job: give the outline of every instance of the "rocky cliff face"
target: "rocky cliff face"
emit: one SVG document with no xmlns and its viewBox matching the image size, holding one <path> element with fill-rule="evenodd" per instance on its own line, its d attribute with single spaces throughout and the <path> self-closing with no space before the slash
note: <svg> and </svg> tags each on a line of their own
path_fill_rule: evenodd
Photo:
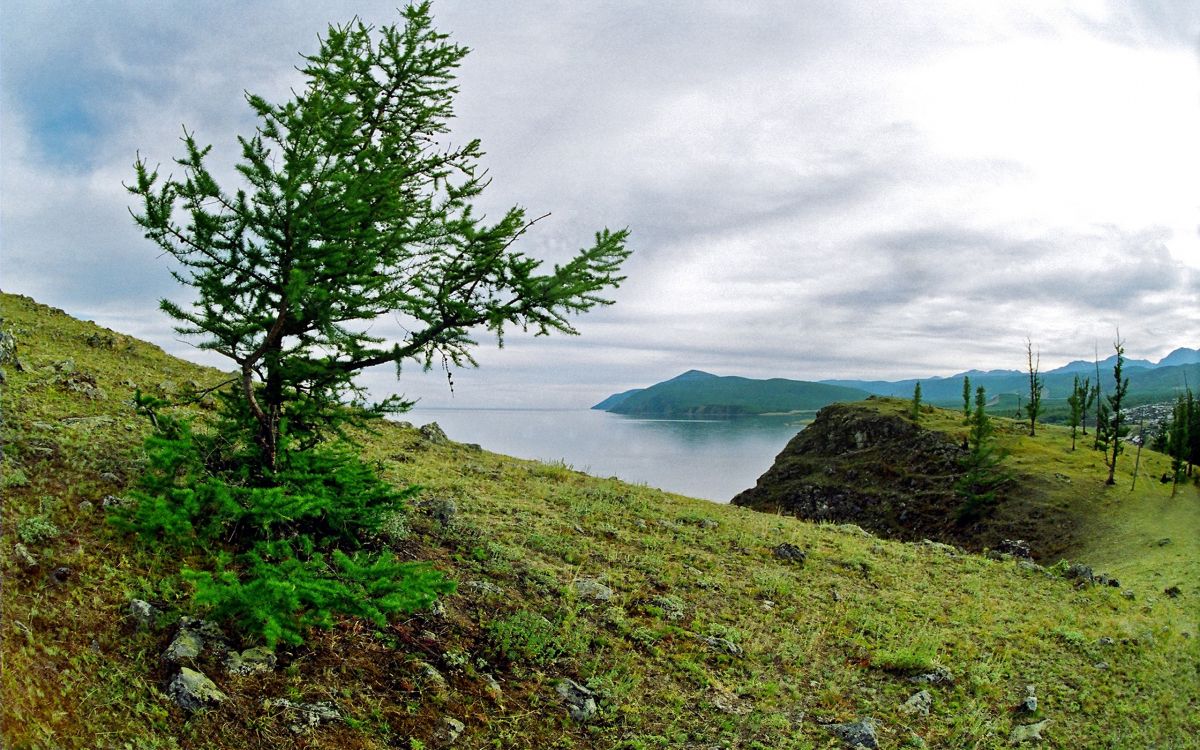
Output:
<svg viewBox="0 0 1200 750">
<path fill-rule="evenodd" d="M 956 519 L 961 500 L 953 488 L 960 474 L 959 461 L 965 453 L 960 436 L 925 429 L 908 419 L 869 402 L 832 405 L 821 410 L 812 424 L 793 438 L 754 487 L 737 495 L 731 503 L 762 511 L 791 515 L 808 520 L 856 524 L 878 535 L 910 541 L 929 539 L 956 544 L 972 550 L 997 547 L 1005 539 L 1029 539 L 1035 556 L 1046 558 L 1065 546 L 1071 522 L 1048 509 L 1029 505 L 1025 499 L 1002 498 L 996 510 L 987 517 L 965 525 Z"/>
</svg>

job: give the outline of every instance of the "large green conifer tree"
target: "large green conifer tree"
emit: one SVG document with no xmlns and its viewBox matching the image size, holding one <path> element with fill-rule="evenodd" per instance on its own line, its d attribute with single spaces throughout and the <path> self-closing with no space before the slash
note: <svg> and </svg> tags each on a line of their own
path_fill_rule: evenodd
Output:
<svg viewBox="0 0 1200 750">
<path fill-rule="evenodd" d="M 317 53 L 303 58 L 304 85 L 290 100 L 275 104 L 253 94 L 245 97 L 260 121 L 256 134 L 241 138 L 240 186 L 224 189 L 206 164 L 210 150 L 185 129 L 179 177 L 163 178 L 139 155 L 130 191 L 142 200 L 136 223 L 182 266 L 176 278 L 194 288 L 199 298 L 190 310 L 163 300 L 162 309 L 181 323 L 178 330 L 237 363 L 241 406 L 252 419 L 264 467 L 275 467 L 283 431 L 304 444 L 313 443 L 349 414 L 339 404 L 362 394 L 353 381 L 358 371 L 380 364 L 473 364 L 471 329 L 486 328 L 499 337 L 511 326 L 539 333 L 575 333 L 567 316 L 609 302 L 601 294 L 621 281 L 618 268 L 627 256 L 626 231 L 599 231 L 590 246 L 550 272 L 512 246 L 534 223 L 516 206 L 491 223 L 475 215 L 472 202 L 488 184 L 477 163 L 482 153 L 478 140 L 454 147 L 445 143 L 456 87 L 453 75 L 468 51 L 433 28 L 427 3 L 404 10 L 404 25 L 372 30 L 360 22 L 330 27 Z M 396 316 L 409 331 L 398 341 L 386 341 L 369 332 L 369 322 L 382 315 Z M 374 405 L 375 414 L 404 407 L 400 399 Z"/>
</svg>

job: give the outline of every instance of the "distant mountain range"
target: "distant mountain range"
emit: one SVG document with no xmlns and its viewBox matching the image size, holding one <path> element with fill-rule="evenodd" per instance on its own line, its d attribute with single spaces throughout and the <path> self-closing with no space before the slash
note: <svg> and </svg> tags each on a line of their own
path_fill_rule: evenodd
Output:
<svg viewBox="0 0 1200 750">
<path fill-rule="evenodd" d="M 633 389 L 609 396 L 591 408 L 620 414 L 665 417 L 737 416 L 817 410 L 833 402 L 862 400 L 872 395 L 910 398 L 919 379 L 924 401 L 947 406 L 961 404 L 963 377 L 969 377 L 973 388 L 983 386 L 990 396 L 1004 402 L 1014 402 L 1028 392 L 1028 373 L 1017 370 L 969 371 L 952 376 L 886 381 L 835 379 L 814 382 L 774 378 L 765 380 L 717 375 L 697 370 L 690 370 L 674 378 L 645 388 Z M 1200 391 L 1200 349 L 1179 348 L 1157 362 L 1126 359 L 1124 371 L 1131 383 L 1126 402 L 1129 406 L 1173 399 L 1187 382 Z M 1070 394 L 1075 376 L 1095 378 L 1096 363 L 1079 360 L 1042 373 L 1045 401 L 1064 400 Z M 1102 391 L 1110 389 L 1115 355 L 1099 362 Z"/>
<path fill-rule="evenodd" d="M 665 417 L 697 417 L 716 416 L 725 417 L 801 411 L 814 411 L 834 402 L 863 400 L 871 394 L 860 389 L 828 384 L 780 379 L 758 380 L 733 376 L 723 377 L 697 370 L 690 370 L 674 378 L 643 389 L 634 389 L 610 396 L 591 408 L 620 414 Z"/>
</svg>

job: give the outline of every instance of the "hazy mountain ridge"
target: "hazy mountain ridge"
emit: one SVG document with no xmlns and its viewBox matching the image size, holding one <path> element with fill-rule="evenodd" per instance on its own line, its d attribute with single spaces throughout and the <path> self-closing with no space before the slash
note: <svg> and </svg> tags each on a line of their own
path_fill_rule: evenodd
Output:
<svg viewBox="0 0 1200 750">
<path fill-rule="evenodd" d="M 676 377 L 649 387 L 615 394 L 597 404 L 591 408 L 619 414 L 662 417 L 725 417 L 806 411 L 813 411 L 834 402 L 862 400 L 869 395 L 866 391 L 834 385 L 778 378 L 761 380 L 732 376 L 719 376 L 697 370 L 690 370 Z"/>
<path fill-rule="evenodd" d="M 923 401 L 948 406 L 961 403 L 963 377 L 970 377 L 972 390 L 982 385 L 991 397 L 1006 396 L 1024 398 L 1029 388 L 1028 373 L 1017 370 L 968 371 L 947 377 L 912 378 L 892 381 L 882 380 L 830 379 L 807 381 L 778 378 L 760 379 L 718 375 L 692 369 L 680 375 L 647 388 L 638 388 L 611 395 L 590 408 L 616 413 L 654 416 L 747 415 L 778 411 L 804 411 L 817 409 L 838 401 L 857 401 L 869 395 L 910 398 L 917 382 L 921 383 Z M 1130 378 L 1130 390 L 1126 402 L 1129 406 L 1173 399 L 1187 384 L 1200 385 L 1200 350 L 1179 347 L 1156 363 L 1145 360 L 1126 360 L 1124 373 Z M 1075 376 L 1095 378 L 1096 363 L 1079 360 L 1041 373 L 1046 401 L 1064 400 L 1071 392 Z M 1111 387 L 1115 355 L 1099 362 L 1101 388 L 1106 394 Z M 815 386 L 830 386 L 846 390 L 838 392 L 820 390 Z M 790 389 L 794 397 L 783 396 Z"/>
</svg>

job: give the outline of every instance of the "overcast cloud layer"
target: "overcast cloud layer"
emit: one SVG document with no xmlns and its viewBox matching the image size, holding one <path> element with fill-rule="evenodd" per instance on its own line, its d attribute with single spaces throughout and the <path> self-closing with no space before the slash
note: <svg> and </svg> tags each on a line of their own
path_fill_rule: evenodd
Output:
<svg viewBox="0 0 1200 750">
<path fill-rule="evenodd" d="M 646 385 L 691 368 L 756 377 L 906 377 L 1021 366 L 1028 334 L 1048 368 L 1108 348 L 1118 325 L 1130 356 L 1158 359 L 1177 346 L 1200 346 L 1200 6 L 1193 2 L 1009 2 L 1003 10 L 979 10 L 966 3 L 710 2 L 583 3 L 442 1 L 433 8 L 439 26 L 473 49 L 461 72 L 455 139 L 482 138 L 493 182 L 482 204 L 492 216 L 514 203 L 551 216 L 529 235 L 526 251 L 553 261 L 586 243 L 600 226 L 631 227 L 634 252 L 614 306 L 579 319 L 580 338 L 509 336 L 502 351 L 484 336 L 477 371 L 456 372 L 453 397 L 440 373 L 376 371 L 366 377 L 378 396 L 398 389 L 433 406 L 587 406 L 614 391 Z M 158 252 L 133 226 L 124 189 L 136 152 L 164 165 L 177 155 L 182 124 L 195 131 L 228 171 L 239 134 L 254 130 L 243 90 L 279 100 L 301 82 L 293 67 L 330 22 L 345 22 L 352 11 L 374 25 L 396 21 L 395 2 L 59 2 L 6 0 L 0 13 L 0 285 L 196 359 L 156 307 L 160 296 L 187 301 Z"/>
</svg>

